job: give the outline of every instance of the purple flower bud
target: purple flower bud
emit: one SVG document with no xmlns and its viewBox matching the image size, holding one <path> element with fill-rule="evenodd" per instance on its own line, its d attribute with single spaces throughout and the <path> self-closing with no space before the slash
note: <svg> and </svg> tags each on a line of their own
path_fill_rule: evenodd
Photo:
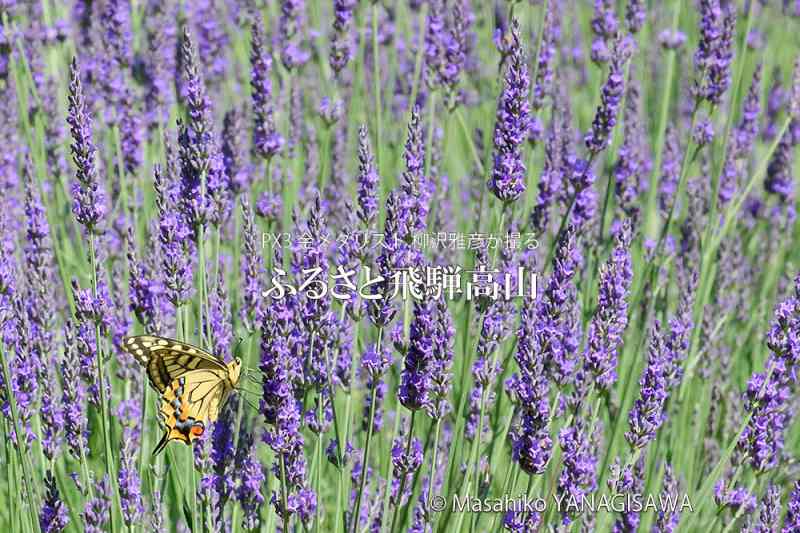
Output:
<svg viewBox="0 0 800 533">
<path fill-rule="evenodd" d="M 692 138 L 695 144 L 701 147 L 709 144 L 713 141 L 714 133 L 713 123 L 707 118 L 703 118 L 698 121 L 692 134 Z"/>
<path fill-rule="evenodd" d="M 133 448 L 134 442 L 130 439 L 123 439 L 120 454 L 120 466 L 118 474 L 119 482 L 119 491 L 122 515 L 124 523 L 129 527 L 134 523 L 138 523 L 144 511 L 142 499 L 140 482 L 136 460 L 137 456 Z"/>
<path fill-rule="evenodd" d="M 252 28 L 250 59 L 252 67 L 251 74 L 251 80 L 253 107 L 255 122 L 253 133 L 253 144 L 257 154 L 268 161 L 282 149 L 285 143 L 284 139 L 276 130 L 274 122 L 274 104 L 272 100 L 272 82 L 270 77 L 272 61 L 264 47 L 263 29 L 257 21 Z"/>
<path fill-rule="evenodd" d="M 357 2 L 356 0 L 333 0 L 333 34 L 331 39 L 329 63 L 334 72 L 338 74 L 344 69 L 352 57 L 353 51 L 353 40 L 351 28 L 350 28 Z"/>
<path fill-rule="evenodd" d="M 377 217 L 378 211 L 378 189 L 380 178 L 374 164 L 373 157 L 369 143 L 368 134 L 366 126 L 362 125 L 359 129 L 359 145 L 358 149 L 359 169 L 357 189 L 358 205 L 358 216 L 366 228 L 370 228 Z"/>
<path fill-rule="evenodd" d="M 39 516 L 39 525 L 42 533 L 59 533 L 65 529 L 69 523 L 70 519 L 67 507 L 61 499 L 55 478 L 49 469 L 45 474 L 44 483 L 46 490 L 45 496 Z"/>
<path fill-rule="evenodd" d="M 782 533 L 792 533 L 800 528 L 800 481 L 795 481 L 787 503 L 787 511 L 784 520 Z"/>
<path fill-rule="evenodd" d="M 396 477 L 400 478 L 410 473 L 416 472 L 422 464 L 423 460 L 423 449 L 421 441 L 415 437 L 411 439 L 408 451 L 403 438 L 398 437 L 394 441 L 391 453 L 391 457 L 394 473 Z"/>
<path fill-rule="evenodd" d="M 592 153 L 597 153 L 603 150 L 608 146 L 611 134 L 616 123 L 616 118 L 624 91 L 624 65 L 628 58 L 628 52 L 623 42 L 618 39 L 612 58 L 608 77 L 601 90 L 601 102 L 596 112 L 592 125 L 592 129 L 585 135 L 584 139 L 587 149 Z"/>
<path fill-rule="evenodd" d="M 671 50 L 678 50 L 683 47 L 687 39 L 685 33 L 679 30 L 674 30 L 669 28 L 661 31 L 658 36 L 658 42 L 664 49 Z"/>
<path fill-rule="evenodd" d="M 69 103 L 69 113 L 67 119 L 73 140 L 71 148 L 76 169 L 76 181 L 72 183 L 71 189 L 73 200 L 72 209 L 77 221 L 91 233 L 101 233 L 102 229 L 99 226 L 106 213 L 106 209 L 103 191 L 97 175 L 96 149 L 92 139 L 92 123 L 83 92 L 77 60 L 73 57 L 70 68 Z"/>
<path fill-rule="evenodd" d="M 503 89 L 498 102 L 496 122 L 494 132 L 494 162 L 491 176 L 488 181 L 489 190 L 503 202 L 512 202 L 524 193 L 526 185 L 526 169 L 521 150 L 522 143 L 527 139 L 530 117 L 528 95 L 530 82 L 519 33 L 519 22 L 512 19 L 511 32 L 512 45 L 508 64 L 505 72 Z"/>
<path fill-rule="evenodd" d="M 87 533 L 101 533 L 106 531 L 111 515 L 111 499 L 108 476 L 106 476 L 94 485 L 94 498 L 89 500 L 86 504 L 82 516 L 84 523 L 84 531 Z"/>
</svg>

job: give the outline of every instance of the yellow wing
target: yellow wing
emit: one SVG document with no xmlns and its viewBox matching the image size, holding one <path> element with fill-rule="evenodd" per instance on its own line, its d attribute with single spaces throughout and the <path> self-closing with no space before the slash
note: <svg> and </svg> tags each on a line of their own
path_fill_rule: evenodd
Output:
<svg viewBox="0 0 800 533">
<path fill-rule="evenodd" d="M 208 424 L 216 420 L 221 408 L 232 389 L 228 369 L 206 369 L 189 371 L 171 382 L 162 395 L 159 415 L 165 427 L 165 433 L 152 455 L 159 453 L 169 441 L 178 440 L 188 445 L 195 439 L 203 435 Z"/>
<path fill-rule="evenodd" d="M 146 368 L 151 385 L 162 395 L 174 380 L 190 371 L 203 370 L 227 372 L 227 367 L 221 359 L 195 346 L 169 338 L 145 335 L 124 338 L 122 347 Z"/>
</svg>

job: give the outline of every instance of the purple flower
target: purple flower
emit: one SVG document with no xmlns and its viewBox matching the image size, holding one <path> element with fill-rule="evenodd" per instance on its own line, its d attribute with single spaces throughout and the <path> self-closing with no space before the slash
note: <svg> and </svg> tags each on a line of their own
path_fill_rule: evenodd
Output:
<svg viewBox="0 0 800 533">
<path fill-rule="evenodd" d="M 378 211 L 378 189 L 380 177 L 374 163 L 373 157 L 369 142 L 367 128 L 363 124 L 359 129 L 359 141 L 358 150 L 359 170 L 357 184 L 358 209 L 357 213 L 365 228 L 370 228 L 377 217 Z"/>
<path fill-rule="evenodd" d="M 69 523 L 70 519 L 67 507 L 61 499 L 55 478 L 50 470 L 45 473 L 44 484 L 46 491 L 45 496 L 39 516 L 39 525 L 42 533 L 59 533 L 65 529 Z"/>
<path fill-rule="evenodd" d="M 80 459 L 83 454 L 88 454 L 88 421 L 86 417 L 86 409 L 85 400 L 86 392 L 78 372 L 81 366 L 78 351 L 76 346 L 73 326 L 67 322 L 64 327 L 64 354 L 59 363 L 59 369 L 63 379 L 61 403 L 63 407 L 64 431 L 65 440 L 74 458 Z"/>
<path fill-rule="evenodd" d="M 402 175 L 400 202 L 397 237 L 409 244 L 413 241 L 414 232 L 422 232 L 426 229 L 427 204 L 423 196 L 427 185 L 424 173 L 424 164 L 425 160 L 423 134 L 419 110 L 416 106 L 412 111 L 407 130 L 407 138 L 404 149 L 403 156 L 405 163 L 405 169 Z"/>
<path fill-rule="evenodd" d="M 545 154 L 544 166 L 537 186 L 539 191 L 536 204 L 531 212 L 530 221 L 537 233 L 542 233 L 548 228 L 550 221 L 550 208 L 558 196 L 567 170 L 566 163 L 564 156 L 567 145 L 570 141 L 569 122 L 570 118 L 567 104 L 562 98 L 558 98 L 554 104 L 556 111 L 553 116 L 548 130 L 544 148 Z"/>
<path fill-rule="evenodd" d="M 613 172 L 616 181 L 615 192 L 623 212 L 631 219 L 631 225 L 634 227 L 639 217 L 640 206 L 638 201 L 639 195 L 644 184 L 643 182 L 652 170 L 652 162 L 649 155 L 649 147 L 647 143 L 639 107 L 640 98 L 640 88 L 633 71 L 633 64 L 629 71 L 630 82 L 627 88 L 625 108 L 623 141 L 618 153 L 618 159 L 614 167 Z"/>
<path fill-rule="evenodd" d="M 394 474 L 399 479 L 410 473 L 416 472 L 422 464 L 423 460 L 423 449 L 421 441 L 416 438 L 410 439 L 408 449 L 402 439 L 399 437 L 394 440 L 391 452 L 391 458 Z"/>
<path fill-rule="evenodd" d="M 529 515 L 523 512 L 518 512 L 511 510 L 506 512 L 503 518 L 503 528 L 513 533 L 526 533 L 530 531 L 536 531 L 541 526 L 542 518 L 541 514 L 533 510 Z"/>
<path fill-rule="evenodd" d="M 371 346 L 364 351 L 362 357 L 361 366 L 366 382 L 368 388 L 373 388 L 391 366 L 392 361 L 390 353 L 385 346 L 379 354 L 375 346 Z"/>
<path fill-rule="evenodd" d="M 486 425 L 481 425 L 480 413 L 483 406 L 484 415 L 495 402 L 495 394 L 492 387 L 501 369 L 499 363 L 493 364 L 491 359 L 479 356 L 472 365 L 472 376 L 475 383 L 470 395 L 467 420 L 465 427 L 465 437 L 469 440 L 473 440 L 476 436 L 480 439 L 484 436 L 484 432 L 488 429 Z"/>
<path fill-rule="evenodd" d="M 278 22 L 278 29 L 280 37 L 280 54 L 281 60 L 286 69 L 290 70 L 303 66 L 311 57 L 310 52 L 305 49 L 303 43 L 303 33 L 305 22 L 305 4 L 303 0 L 281 0 L 280 5 L 281 12 Z"/>
<path fill-rule="evenodd" d="M 766 121 L 762 133 L 763 140 L 772 140 L 776 136 L 778 129 L 777 118 L 786 103 L 787 97 L 787 93 L 785 89 L 782 85 L 781 72 L 779 68 L 775 67 L 773 71 L 771 85 L 767 94 L 766 105 Z"/>
<path fill-rule="evenodd" d="M 285 143 L 283 137 L 277 132 L 274 121 L 274 104 L 272 100 L 272 82 L 270 77 L 272 62 L 264 46 L 263 30 L 257 21 L 252 28 L 250 59 L 252 67 L 251 74 L 251 82 L 254 119 L 253 143 L 256 154 L 268 161 L 282 149 Z"/>
<path fill-rule="evenodd" d="M 210 220 L 217 225 L 222 217 L 213 209 L 210 198 L 218 189 L 227 190 L 227 181 L 221 156 L 215 145 L 212 129 L 212 117 L 210 103 L 199 68 L 196 50 L 188 30 L 185 26 L 180 51 L 187 83 L 185 100 L 188 112 L 188 123 L 178 122 L 180 166 L 181 177 L 180 184 L 180 203 L 182 212 L 193 232 Z"/>
<path fill-rule="evenodd" d="M 113 123 L 119 124 L 122 116 L 125 111 L 125 95 L 126 87 L 125 72 L 131 63 L 133 51 L 129 2 L 122 0 L 109 0 L 103 4 L 99 19 L 102 32 L 101 39 L 103 53 L 98 55 L 100 71 L 99 76 L 104 93 L 105 100 L 110 104 L 106 110 L 106 118 Z"/>
<path fill-rule="evenodd" d="M 261 464 L 257 456 L 255 447 L 249 435 L 242 438 L 236 458 L 236 469 L 240 482 L 236 490 L 236 497 L 243 509 L 242 527 L 246 529 L 258 529 L 260 523 L 260 510 L 265 500 L 262 491 L 266 478 Z"/>
<path fill-rule="evenodd" d="M 628 0 L 626 8 L 625 18 L 629 29 L 631 33 L 635 34 L 639 32 L 643 26 L 646 20 L 647 14 L 645 2 L 642 0 Z"/>
<path fill-rule="evenodd" d="M 759 508 L 758 522 L 752 529 L 753 533 L 770 533 L 779 531 L 781 511 L 781 490 L 779 486 L 774 483 L 769 483 L 763 495 Z"/>
<path fill-rule="evenodd" d="M 431 303 L 427 301 L 418 301 L 414 300 L 414 315 L 410 327 L 409 349 L 404 360 L 404 364 L 398 396 L 400 403 L 410 410 L 416 410 L 430 405 L 431 400 L 430 395 L 432 386 L 431 379 L 432 368 L 435 364 L 434 357 L 434 320 Z"/>
<path fill-rule="evenodd" d="M 188 13 L 197 36 L 198 55 L 203 64 L 204 76 L 212 86 L 217 84 L 224 80 L 229 62 L 227 57 L 227 51 L 229 47 L 228 36 L 226 29 L 219 19 L 219 14 L 224 13 L 224 9 L 215 0 L 199 0 L 194 3 L 192 10 Z"/>
<path fill-rule="evenodd" d="M 566 228 L 557 245 L 553 270 L 545 288 L 542 298 L 538 301 L 536 334 L 538 346 L 542 349 L 546 375 L 559 386 L 563 386 L 569 382 L 574 372 L 576 364 L 575 357 L 579 341 L 575 330 L 578 325 L 572 313 L 575 307 L 576 291 L 573 280 L 579 265 L 580 257 L 576 247 L 575 229 L 571 225 Z"/>
<path fill-rule="evenodd" d="M 162 287 L 146 264 L 137 260 L 135 248 L 135 238 L 133 228 L 129 226 L 126 241 L 126 252 L 130 274 L 129 281 L 129 290 L 130 310 L 134 312 L 138 321 L 144 326 L 146 331 L 154 331 L 158 310 L 158 300 L 162 293 Z"/>
<path fill-rule="evenodd" d="M 624 65 L 628 58 L 629 52 L 624 42 L 619 40 L 616 45 L 611 61 L 608 77 L 601 90 L 601 101 L 598 107 L 592 124 L 592 128 L 584 137 L 585 144 L 590 153 L 596 154 L 605 149 L 610 141 L 610 136 L 616 124 L 617 115 L 624 92 Z"/>
<path fill-rule="evenodd" d="M 588 327 L 588 339 L 584 356 L 585 368 L 595 376 L 595 382 L 599 389 L 606 390 L 610 389 L 616 380 L 617 355 L 628 320 L 627 313 L 627 300 L 633 275 L 630 252 L 630 228 L 628 227 L 618 234 L 615 247 L 609 260 L 601 267 L 598 294 L 598 307 Z"/>
<path fill-rule="evenodd" d="M 547 10 L 544 15 L 543 32 L 537 59 L 536 75 L 533 88 L 531 104 L 534 110 L 539 111 L 544 105 L 546 97 L 551 93 L 554 74 L 554 67 L 553 63 L 557 52 L 557 41 L 561 31 L 561 22 L 556 3 L 547 3 Z M 532 120 L 532 124 L 536 121 Z"/>
<path fill-rule="evenodd" d="M 619 463 L 618 457 L 614 464 L 610 467 L 611 471 L 611 476 L 608 482 L 608 486 L 617 494 L 630 495 L 642 494 L 644 487 L 644 461 L 641 457 L 635 465 L 622 468 Z M 637 531 L 639 527 L 641 518 L 639 510 L 634 508 L 628 508 L 623 510 L 620 516 L 615 522 L 612 529 L 612 533 L 624 533 Z"/>
<path fill-rule="evenodd" d="M 707 118 L 703 118 L 698 121 L 692 134 L 692 138 L 695 144 L 701 147 L 709 144 L 713 141 L 714 133 L 713 123 Z"/>
<path fill-rule="evenodd" d="M 391 193 L 386 201 L 386 216 L 384 224 L 384 246 L 377 260 L 377 281 L 372 283 L 370 290 L 370 299 L 368 303 L 368 315 L 372 323 L 377 327 L 384 328 L 390 324 L 396 314 L 397 310 L 391 298 L 392 286 L 391 278 L 396 265 L 402 266 L 400 255 L 406 247 L 404 242 L 399 239 L 400 194 L 396 191 Z"/>
<path fill-rule="evenodd" d="M 191 296 L 193 283 L 192 276 L 191 257 L 193 253 L 193 246 L 191 238 L 191 231 L 184 217 L 173 207 L 177 200 L 171 184 L 159 165 L 154 165 L 154 186 L 156 193 L 156 204 L 159 213 L 158 222 L 158 231 L 160 250 L 162 259 L 161 264 L 163 274 L 166 297 L 176 309 L 189 300 Z"/>
<path fill-rule="evenodd" d="M 329 64 L 337 75 L 346 67 L 350 60 L 353 52 L 353 40 L 352 33 L 350 28 L 357 2 L 356 0 L 333 0 L 333 34 L 331 37 Z"/>
<path fill-rule="evenodd" d="M 103 191 L 97 174 L 96 149 L 92 139 L 92 122 L 83 91 L 77 60 L 73 58 L 70 67 L 69 104 L 69 113 L 67 119 L 73 140 L 71 148 L 76 169 L 76 181 L 72 183 L 71 191 L 73 200 L 72 209 L 77 221 L 91 233 L 103 233 L 99 225 L 106 214 L 106 209 Z"/>
<path fill-rule="evenodd" d="M 248 148 L 247 129 L 245 125 L 244 113 L 240 108 L 236 107 L 226 112 L 223 119 L 222 142 L 221 148 L 225 171 L 229 179 L 230 191 L 234 196 L 249 191 L 253 177 L 249 159 Z"/>
<path fill-rule="evenodd" d="M 27 320 L 27 342 L 29 346 L 31 360 L 35 363 L 38 378 L 41 383 L 51 382 L 52 376 L 51 354 L 53 350 L 53 336 L 55 313 L 52 285 L 52 267 L 54 260 L 49 237 L 50 230 L 42 203 L 34 185 L 30 183 L 25 186 L 25 212 L 27 223 L 23 248 L 27 290 L 25 301 L 25 313 Z M 54 390 L 45 387 L 42 396 L 43 447 L 45 455 L 52 460 L 59 446 L 62 421 L 60 406 L 53 396 Z M 28 177 L 32 179 L 30 168 L 26 165 Z"/>
<path fill-rule="evenodd" d="M 680 178 L 682 149 L 676 131 L 673 126 L 668 126 L 665 138 L 665 143 L 658 196 L 659 208 L 664 216 L 669 212 L 675 199 Z"/>
<path fill-rule="evenodd" d="M 263 393 L 260 405 L 260 410 L 269 426 L 262 438 L 275 452 L 274 474 L 282 486 L 273 491 L 271 500 L 277 512 L 284 520 L 296 512 L 304 523 L 308 522 L 316 506 L 316 495 L 306 487 L 306 468 L 303 448 L 304 440 L 300 432 L 301 420 L 301 410 L 293 390 L 289 365 L 293 364 L 288 342 L 292 326 L 292 315 L 295 311 L 288 306 L 286 299 L 274 299 L 263 320 L 261 346 L 261 362 L 259 368 L 263 375 Z M 282 489 L 288 494 L 284 505 Z"/>
<path fill-rule="evenodd" d="M 614 2 L 611 0 L 595 0 L 594 7 L 594 14 L 591 23 L 591 27 L 594 34 L 605 40 L 613 39 L 616 36 L 619 24 L 614 9 Z"/>
<path fill-rule="evenodd" d="M 269 191 L 265 191 L 257 199 L 255 207 L 255 213 L 258 217 L 263 218 L 266 222 L 271 224 L 279 221 L 283 211 L 282 200 L 281 195 L 277 193 L 270 193 Z"/>
<path fill-rule="evenodd" d="M 647 363 L 640 379 L 640 395 L 629 412 L 628 417 L 630 428 L 625 434 L 626 439 L 632 448 L 643 448 L 654 439 L 657 431 L 666 418 L 664 407 L 668 394 L 668 385 L 667 374 L 669 370 L 669 363 L 659 322 L 656 320 L 651 335 Z"/>
<path fill-rule="evenodd" d="M 784 520 L 782 533 L 791 533 L 800 529 L 800 481 L 795 481 L 787 503 L 787 511 Z"/>
<path fill-rule="evenodd" d="M 735 9 L 730 11 L 723 23 L 723 13 L 718 0 L 701 0 L 698 4 L 700 15 L 700 38 L 694 58 L 696 77 L 693 87 L 694 95 L 697 100 L 706 99 L 715 104 L 719 103 L 721 97 L 730 81 L 728 72 L 732 55 L 731 49 L 733 28 L 735 21 Z"/>
<path fill-rule="evenodd" d="M 318 109 L 318 114 L 325 124 L 326 126 L 331 127 L 341 119 L 344 112 L 344 105 L 341 99 L 330 100 L 332 99 L 324 95 L 320 101 Z"/>
<path fill-rule="evenodd" d="M 524 193 L 526 185 L 526 169 L 521 151 L 522 142 L 527 139 L 530 121 L 528 96 L 530 81 L 519 35 L 519 22 L 512 19 L 511 32 L 512 45 L 508 64 L 505 71 L 503 89 L 498 101 L 496 122 L 494 132 L 494 162 L 491 176 L 488 182 L 488 187 L 495 196 L 504 202 L 514 201 Z"/>
<path fill-rule="evenodd" d="M 549 395 L 550 385 L 544 370 L 544 361 L 539 338 L 537 334 L 538 321 L 536 300 L 527 296 L 523 301 L 520 312 L 520 324 L 517 334 L 517 344 L 514 356 L 519 368 L 519 375 L 514 374 L 508 383 L 508 388 L 515 397 L 520 413 L 520 428 L 510 433 L 512 445 L 512 458 L 519 463 L 521 469 L 531 475 L 543 473 L 549 461 L 552 445 L 549 429 L 550 415 Z"/>
<path fill-rule="evenodd" d="M 111 499 L 108 476 L 106 476 L 96 483 L 94 489 L 94 497 L 86 503 L 82 516 L 84 523 L 84 531 L 87 533 L 103 533 L 106 529 L 111 518 Z"/>
<path fill-rule="evenodd" d="M 663 48 L 669 50 L 678 50 L 684 45 L 687 39 L 685 33 L 679 30 L 674 30 L 669 28 L 661 31 L 658 36 L 658 41 Z"/>
<path fill-rule="evenodd" d="M 743 509 L 748 514 L 753 512 L 756 507 L 756 497 L 744 487 L 728 487 L 725 479 L 721 479 L 715 484 L 714 491 L 714 499 L 719 507 L 726 507 L 732 509 L 734 512 Z"/>
<path fill-rule="evenodd" d="M 154 131 L 169 118 L 169 110 L 174 100 L 174 93 L 171 75 L 175 70 L 177 42 L 177 33 L 175 25 L 177 6 L 171 3 L 158 0 L 148 0 L 144 8 L 143 22 L 147 47 L 144 59 L 143 72 L 145 79 L 145 93 L 144 97 L 148 130 Z"/>
<path fill-rule="evenodd" d="M 559 495 L 569 501 L 580 501 L 586 496 L 594 492 L 597 487 L 596 468 L 597 459 L 593 452 L 595 445 L 590 439 L 589 430 L 583 427 L 578 418 L 574 424 L 561 430 L 559 437 L 559 441 L 562 452 L 563 465 L 559 479 L 557 489 Z M 564 524 L 569 524 L 572 519 L 569 514 L 568 510 L 562 510 Z"/>
<path fill-rule="evenodd" d="M 120 466 L 118 474 L 119 482 L 119 490 L 121 510 L 124 523 L 129 527 L 135 523 L 139 523 L 140 518 L 144 512 L 141 491 L 141 487 L 136 460 L 137 456 L 133 448 L 135 444 L 131 439 L 123 439 L 120 452 Z"/>
<path fill-rule="evenodd" d="M 658 511 L 653 529 L 653 533 L 673 533 L 677 528 L 680 521 L 681 508 L 664 508 Z M 678 480 L 676 479 L 671 466 L 666 463 L 664 471 L 662 494 L 663 501 L 673 501 L 677 503 L 679 496 L 680 498 Z"/>
<path fill-rule="evenodd" d="M 782 203 L 786 203 L 794 196 L 794 191 L 792 167 L 793 157 L 792 152 L 793 144 L 791 132 L 787 130 L 781 138 L 777 147 L 770 160 L 767 168 L 767 172 L 764 184 L 765 189 L 768 193 L 776 195 Z"/>
<path fill-rule="evenodd" d="M 242 292 L 243 303 L 240 310 L 240 316 L 246 328 L 250 331 L 254 331 L 261 312 L 263 299 L 262 294 L 263 277 L 265 273 L 261 257 L 258 252 L 256 237 L 255 223 L 252 210 L 249 205 L 245 194 L 241 199 L 241 206 L 243 218 L 241 265 Z"/>
<path fill-rule="evenodd" d="M 448 309 L 447 303 L 444 298 L 438 298 L 435 303 L 432 337 L 433 348 L 432 353 L 433 357 L 430 368 L 431 396 L 426 408 L 428 415 L 435 419 L 441 419 L 453 409 L 448 397 L 452 387 L 452 376 L 451 369 L 453 361 L 453 346 L 455 338 L 455 330 L 452 317 Z"/>
<path fill-rule="evenodd" d="M 224 282 L 224 265 L 219 265 L 218 278 L 214 284 L 209 278 L 207 282 L 209 289 L 208 299 L 207 320 L 203 325 L 203 334 L 208 341 L 213 352 L 226 359 L 231 352 L 231 346 L 233 339 L 233 333 L 230 308 Z"/>
<path fill-rule="evenodd" d="M 719 40 L 715 44 L 713 55 L 713 62 L 709 65 L 706 73 L 707 83 L 705 97 L 712 105 L 720 105 L 722 97 L 730 85 L 731 81 L 731 74 L 730 69 L 733 57 L 733 40 L 735 31 L 737 10 L 735 6 L 728 5 L 724 10 L 725 12 Z"/>
</svg>

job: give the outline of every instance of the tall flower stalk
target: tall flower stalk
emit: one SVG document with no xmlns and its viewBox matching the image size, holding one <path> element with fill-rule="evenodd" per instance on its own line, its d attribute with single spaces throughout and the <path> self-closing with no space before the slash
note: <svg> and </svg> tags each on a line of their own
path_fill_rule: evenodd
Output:
<svg viewBox="0 0 800 533">
<path fill-rule="evenodd" d="M 73 140 L 71 147 L 76 170 L 76 181 L 72 186 L 73 202 L 73 212 L 78 222 L 85 228 L 89 243 L 89 267 L 91 271 L 91 282 L 92 298 L 96 301 L 98 297 L 98 269 L 96 249 L 96 236 L 102 233 L 102 223 L 105 212 L 104 198 L 98 176 L 96 164 L 96 150 L 92 138 L 92 121 L 85 99 L 77 60 L 73 58 L 70 70 L 69 103 L 69 114 L 67 119 Z M 109 406 L 105 384 L 107 380 L 99 322 L 95 316 L 95 342 L 97 382 L 100 398 L 101 420 L 100 424 L 105 453 L 106 476 L 111 480 L 111 499 L 116 502 L 118 494 L 111 440 Z M 117 530 L 113 509 L 109 507 L 110 518 L 109 522 L 112 533 Z"/>
</svg>

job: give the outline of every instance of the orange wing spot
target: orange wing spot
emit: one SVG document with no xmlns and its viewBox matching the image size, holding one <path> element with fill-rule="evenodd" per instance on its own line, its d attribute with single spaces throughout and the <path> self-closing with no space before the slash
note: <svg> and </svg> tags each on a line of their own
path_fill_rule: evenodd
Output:
<svg viewBox="0 0 800 533">
<path fill-rule="evenodd" d="M 197 422 L 192 426 L 191 430 L 191 434 L 194 436 L 198 437 L 202 436 L 205 430 L 204 426 L 201 422 Z"/>
</svg>

